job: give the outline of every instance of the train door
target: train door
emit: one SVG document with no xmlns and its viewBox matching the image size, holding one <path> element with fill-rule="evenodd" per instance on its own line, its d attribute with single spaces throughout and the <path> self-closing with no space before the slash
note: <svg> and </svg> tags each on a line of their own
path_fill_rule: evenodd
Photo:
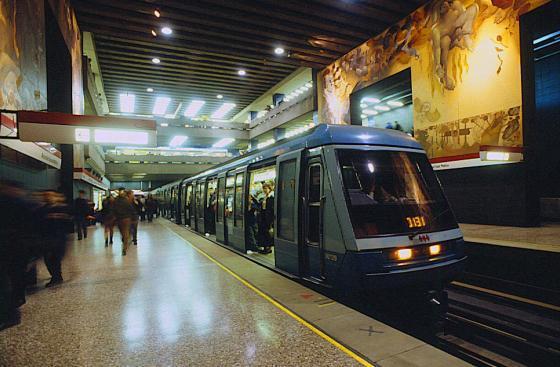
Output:
<svg viewBox="0 0 560 367">
<path fill-rule="evenodd" d="M 191 209 L 191 228 L 195 230 L 196 231 L 198 231 L 197 226 L 197 214 L 196 205 L 198 193 L 198 181 L 196 181 L 192 183 L 193 190 L 192 194 Z"/>
<path fill-rule="evenodd" d="M 296 275 L 300 275 L 300 247 L 299 210 L 300 202 L 299 198 L 300 186 L 300 170 L 302 149 L 279 156 L 276 163 L 276 173 L 277 171 L 275 194 L 275 222 L 274 229 L 275 261 L 275 267 Z"/>
<path fill-rule="evenodd" d="M 224 200 L 224 210 L 225 224 L 224 228 L 225 238 L 225 242 L 223 242 L 229 246 L 232 246 L 233 224 L 233 215 L 234 199 L 235 181 L 235 177 L 233 173 L 229 172 L 226 179 L 225 195 Z"/>
<path fill-rule="evenodd" d="M 226 243 L 225 235 L 226 235 L 224 216 L 225 204 L 225 192 L 226 176 L 225 172 L 218 176 L 217 193 L 217 202 L 216 225 L 216 240 L 222 243 Z"/>
<path fill-rule="evenodd" d="M 185 210 L 185 225 L 190 226 L 192 225 L 191 220 L 192 212 L 191 208 L 192 200 L 192 186 L 191 184 L 187 184 L 186 190 L 185 205 L 184 212 Z"/>
<path fill-rule="evenodd" d="M 205 199 L 206 183 L 206 179 L 197 182 L 196 210 L 197 222 L 197 231 L 204 234 L 206 230 L 205 227 L 205 218 L 204 214 L 205 210 Z"/>
<path fill-rule="evenodd" d="M 187 183 L 181 182 L 179 186 L 180 188 L 180 194 L 179 209 L 178 207 L 179 212 L 180 222 L 179 224 L 185 224 L 186 222 L 186 217 L 184 209 L 185 208 L 186 198 L 186 184 Z"/>
<path fill-rule="evenodd" d="M 233 197 L 233 224 L 232 229 L 228 228 L 228 240 L 230 245 L 236 249 L 243 252 L 246 252 L 245 239 L 245 185 L 246 167 L 236 169 L 235 174 Z"/>
<path fill-rule="evenodd" d="M 306 170 L 303 213 L 304 219 L 302 248 L 305 270 L 306 275 L 321 280 L 324 276 L 324 260 L 323 237 L 323 204 L 324 200 L 323 187 L 323 168 L 320 157 L 316 157 L 309 160 Z"/>
<path fill-rule="evenodd" d="M 217 194 L 216 190 L 217 184 L 217 177 L 207 178 L 206 190 L 205 203 L 204 213 L 205 233 L 214 234 L 216 233 L 216 220 L 217 198 Z"/>
</svg>

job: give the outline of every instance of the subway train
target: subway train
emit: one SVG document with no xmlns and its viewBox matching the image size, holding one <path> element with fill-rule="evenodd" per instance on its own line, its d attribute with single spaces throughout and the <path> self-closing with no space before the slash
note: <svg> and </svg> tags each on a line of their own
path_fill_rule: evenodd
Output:
<svg viewBox="0 0 560 367">
<path fill-rule="evenodd" d="M 364 127 L 320 124 L 303 135 L 245 154 L 197 175 L 155 189 L 152 193 L 158 199 L 164 216 L 246 256 L 287 275 L 332 288 L 369 290 L 410 288 L 437 291 L 460 274 L 466 259 L 462 234 L 425 152 L 417 141 L 408 135 L 397 131 Z M 272 252 L 266 254 L 257 252 L 263 231 L 273 238 Z M 263 204 L 265 200 L 273 207 L 272 222 L 265 223 Z"/>
</svg>

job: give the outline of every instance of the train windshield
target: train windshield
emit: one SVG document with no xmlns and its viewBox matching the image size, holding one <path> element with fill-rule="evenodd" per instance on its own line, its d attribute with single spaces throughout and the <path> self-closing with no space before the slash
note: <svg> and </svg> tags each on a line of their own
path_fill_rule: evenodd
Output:
<svg viewBox="0 0 560 367">
<path fill-rule="evenodd" d="M 356 238 L 362 238 L 383 235 L 434 231 L 457 228 L 457 224 L 429 162 L 425 154 L 399 151 L 369 151 L 349 149 L 339 149 L 337 154 L 342 173 L 346 199 Z"/>
</svg>

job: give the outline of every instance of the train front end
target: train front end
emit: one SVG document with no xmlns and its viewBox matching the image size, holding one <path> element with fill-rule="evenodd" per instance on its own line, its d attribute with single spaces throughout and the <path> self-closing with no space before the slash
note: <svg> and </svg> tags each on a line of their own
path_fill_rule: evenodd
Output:
<svg viewBox="0 0 560 367">
<path fill-rule="evenodd" d="M 352 238 L 340 267 L 339 279 L 345 283 L 344 287 L 358 286 L 371 290 L 392 288 L 439 289 L 462 273 L 466 257 L 463 249 L 464 243 L 461 232 L 438 180 L 424 151 L 420 148 L 376 146 L 348 146 L 339 146 L 332 152 L 339 177 L 338 182 L 343 193 L 340 200 L 347 210 L 345 217 L 350 223 L 342 226 L 346 238 Z"/>
</svg>

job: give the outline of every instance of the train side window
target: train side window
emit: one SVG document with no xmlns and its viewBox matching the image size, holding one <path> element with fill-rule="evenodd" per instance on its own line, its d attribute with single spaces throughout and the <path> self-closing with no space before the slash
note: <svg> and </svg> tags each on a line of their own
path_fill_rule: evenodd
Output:
<svg viewBox="0 0 560 367">
<path fill-rule="evenodd" d="M 279 238 L 289 241 L 295 241 L 295 229 L 294 218 L 297 198 L 296 197 L 296 159 L 281 162 L 279 167 L 278 184 L 278 216 L 277 220 L 278 226 L 277 230 Z"/>
<path fill-rule="evenodd" d="M 187 187 L 186 200 L 186 208 L 187 218 L 190 218 L 191 211 L 192 195 L 192 185 L 188 185 Z"/>
<path fill-rule="evenodd" d="M 224 202 L 224 197 L 225 189 L 224 191 L 225 178 L 221 178 L 218 180 L 218 184 L 217 188 L 218 192 L 217 213 L 217 222 L 222 224 L 223 220 Z"/>
<path fill-rule="evenodd" d="M 226 180 L 226 185 L 225 206 L 225 217 L 230 219 L 233 215 L 233 203 L 234 191 L 235 177 L 233 176 L 229 176 Z"/>
<path fill-rule="evenodd" d="M 243 189 L 244 173 L 237 173 L 235 181 L 235 188 L 234 211 L 234 227 L 243 227 L 243 217 L 244 219 L 243 210 Z"/>
<path fill-rule="evenodd" d="M 307 181 L 308 188 L 307 231 L 307 242 L 314 245 L 319 245 L 320 227 L 319 229 L 320 219 L 321 183 L 321 166 L 318 164 L 314 164 L 308 167 L 308 174 Z"/>
<path fill-rule="evenodd" d="M 204 184 L 202 183 L 198 183 L 197 188 L 196 206 L 196 210 L 198 218 L 204 218 Z"/>
</svg>

